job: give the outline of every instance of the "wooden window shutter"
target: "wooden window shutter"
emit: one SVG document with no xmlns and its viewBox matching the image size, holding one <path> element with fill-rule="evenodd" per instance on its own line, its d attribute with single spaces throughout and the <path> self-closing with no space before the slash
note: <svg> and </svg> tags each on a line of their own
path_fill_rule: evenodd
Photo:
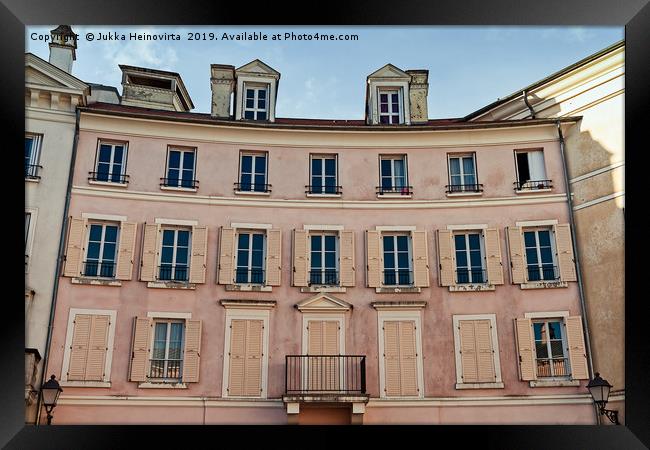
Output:
<svg viewBox="0 0 650 450">
<path fill-rule="evenodd" d="M 104 373 L 107 353 L 108 337 L 108 333 L 110 322 L 110 316 L 104 315 L 93 315 L 90 331 L 87 362 L 86 365 L 86 371 L 84 379 L 88 381 L 103 381 L 106 375 L 110 375 Z"/>
<path fill-rule="evenodd" d="M 400 383 L 400 377 L 401 373 L 400 369 L 399 322 L 395 321 L 383 321 L 384 345 L 384 368 L 385 370 L 384 389 L 386 396 L 397 396 L 401 394 Z"/>
<path fill-rule="evenodd" d="M 569 355 L 571 370 L 571 375 L 572 379 L 589 379 L 589 375 L 587 363 L 586 350 L 584 340 L 582 321 L 581 316 L 573 316 L 566 318 L 566 329 L 567 341 L 569 349 Z"/>
<path fill-rule="evenodd" d="M 145 223 L 144 227 L 144 231 L 142 251 L 142 256 L 140 272 L 140 281 L 156 281 L 156 266 L 158 261 L 160 226 L 159 224 L 149 224 Z"/>
<path fill-rule="evenodd" d="M 452 241 L 452 232 L 449 230 L 437 229 L 438 252 L 439 272 L 439 282 L 440 286 L 451 286 L 456 284 L 455 282 L 456 278 L 454 272 L 454 259 Z"/>
<path fill-rule="evenodd" d="M 518 352 L 520 379 L 525 381 L 536 380 L 535 359 L 536 355 L 534 347 L 534 340 L 532 332 L 532 324 L 530 318 L 516 318 L 515 321 L 516 339 Z"/>
<path fill-rule="evenodd" d="M 142 382 L 147 381 L 147 371 L 150 349 L 150 339 L 153 320 L 147 317 L 134 317 L 133 326 L 133 340 L 129 381 Z"/>
<path fill-rule="evenodd" d="M 308 355 L 323 355 L 323 321 L 313 321 L 309 320 L 307 328 L 308 328 Z"/>
<path fill-rule="evenodd" d="M 262 386 L 262 372 L 263 328 L 263 320 L 247 320 L 246 354 L 245 371 L 245 391 L 244 395 L 249 396 L 257 397 L 261 396 Z"/>
<path fill-rule="evenodd" d="M 343 230 L 339 232 L 340 243 L 339 247 L 340 255 L 339 267 L 340 271 L 340 285 L 346 287 L 354 287 L 356 282 L 355 271 L 355 241 L 354 232 L 349 230 L 343 231 Z"/>
<path fill-rule="evenodd" d="M 478 383 L 479 375 L 477 360 L 477 349 L 475 331 L 474 321 L 468 320 L 462 320 L 458 322 L 459 324 L 459 329 L 461 361 L 461 378 L 463 383 Z"/>
<path fill-rule="evenodd" d="M 302 287 L 308 286 L 308 260 L 309 258 L 307 246 L 308 232 L 305 230 L 293 229 L 293 272 L 292 276 L 293 286 Z"/>
<path fill-rule="evenodd" d="M 240 396 L 244 395 L 246 348 L 247 320 L 232 319 L 231 322 L 231 336 L 229 360 L 228 396 Z"/>
<path fill-rule="evenodd" d="M 380 231 L 366 230 L 366 243 L 367 265 L 367 287 L 380 287 L 381 285 L 382 258 L 381 235 Z"/>
<path fill-rule="evenodd" d="M 218 269 L 218 284 L 223 284 L 228 285 L 233 284 L 234 278 L 234 272 L 233 268 L 234 264 L 234 255 L 235 233 L 235 229 L 222 226 L 220 234 L 220 249 Z"/>
<path fill-rule="evenodd" d="M 76 277 L 80 275 L 81 268 L 81 261 L 83 253 L 85 233 L 87 223 L 86 219 L 70 217 L 70 223 L 66 250 L 64 271 L 63 275 L 67 277 Z"/>
<path fill-rule="evenodd" d="M 504 280 L 500 242 L 499 230 L 496 228 L 489 228 L 485 230 L 485 239 L 486 261 L 488 283 L 495 285 L 500 285 L 504 284 Z"/>
<path fill-rule="evenodd" d="M 476 320 L 474 323 L 476 340 L 478 379 L 477 377 L 478 382 L 496 382 L 496 376 L 494 360 L 494 343 L 492 342 L 491 321 L 489 320 Z"/>
<path fill-rule="evenodd" d="M 282 234 L 282 230 L 278 229 L 267 230 L 267 242 L 266 265 L 266 285 L 273 286 L 280 286 L 281 282 L 281 248 L 282 244 L 281 240 Z"/>
<path fill-rule="evenodd" d="M 400 357 L 399 361 L 400 367 L 400 381 L 401 395 L 406 396 L 414 396 L 418 395 L 417 359 L 415 321 L 402 321 L 399 325 L 399 347 Z"/>
<path fill-rule="evenodd" d="M 509 253 L 510 259 L 510 266 L 511 284 L 521 284 L 526 282 L 526 270 L 524 256 L 522 231 L 521 227 L 506 227 L 507 231 Z"/>
<path fill-rule="evenodd" d="M 429 287 L 429 265 L 428 256 L 427 233 L 426 231 L 411 231 L 412 241 L 414 277 L 414 285 L 418 287 Z"/>
<path fill-rule="evenodd" d="M 185 325 L 185 340 L 183 362 L 182 382 L 199 382 L 201 341 L 202 320 L 193 320 L 187 319 Z"/>
<path fill-rule="evenodd" d="M 570 224 L 556 224 L 554 228 L 556 242 L 557 256 L 557 260 L 559 268 L 559 272 L 561 281 L 577 281 L 575 262 L 570 228 Z"/>
<path fill-rule="evenodd" d="M 120 227 L 116 275 L 116 279 L 123 280 L 131 280 L 132 276 L 134 261 L 135 246 L 137 227 L 137 223 L 133 222 L 121 222 Z"/>
<path fill-rule="evenodd" d="M 87 363 L 92 321 L 92 315 L 82 314 L 77 314 L 74 319 L 73 327 L 73 335 L 70 350 L 70 354 L 69 365 L 67 375 L 67 379 L 71 381 L 81 381 L 85 380 L 85 375 Z"/>
<path fill-rule="evenodd" d="M 192 229 L 192 238 L 189 283 L 205 283 L 206 269 L 207 244 L 208 238 L 208 226 L 194 226 Z"/>
</svg>

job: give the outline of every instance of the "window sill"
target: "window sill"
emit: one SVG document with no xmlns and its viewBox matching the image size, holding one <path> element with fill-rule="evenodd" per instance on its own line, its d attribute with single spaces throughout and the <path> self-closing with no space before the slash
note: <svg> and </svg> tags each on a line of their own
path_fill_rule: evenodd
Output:
<svg viewBox="0 0 650 450">
<path fill-rule="evenodd" d="M 110 279 L 105 279 L 85 277 L 74 277 L 70 279 L 72 284 L 92 285 L 113 286 L 122 286 L 122 280 Z"/>
<path fill-rule="evenodd" d="M 518 194 L 532 194 L 540 192 L 550 192 L 554 189 L 550 188 L 545 188 L 543 189 L 533 189 L 519 190 L 515 190 L 515 193 Z"/>
<path fill-rule="evenodd" d="M 251 292 L 249 291 L 264 292 L 272 292 L 272 286 L 264 285 L 242 284 L 231 284 L 226 286 L 226 291 L 246 291 Z"/>
<path fill-rule="evenodd" d="M 111 186 L 115 187 L 126 188 L 128 187 L 128 183 L 110 182 L 106 181 L 102 181 L 88 180 L 88 184 L 94 185 Z"/>
<path fill-rule="evenodd" d="M 454 197 L 473 196 L 481 196 L 483 195 L 483 191 L 479 192 L 464 192 L 446 193 L 447 198 L 448 197 Z"/>
<path fill-rule="evenodd" d="M 187 389 L 187 385 L 185 383 L 179 382 L 174 383 L 170 382 L 144 382 L 138 384 L 138 388 L 149 389 Z"/>
<path fill-rule="evenodd" d="M 198 188 L 175 187 L 171 186 L 160 186 L 160 190 L 174 191 L 191 192 L 197 192 Z"/>
<path fill-rule="evenodd" d="M 65 387 L 77 387 L 100 388 L 111 388 L 111 381 L 100 382 L 102 381 L 60 381 L 60 386 Z"/>
<path fill-rule="evenodd" d="M 449 292 L 460 292 L 481 291 L 495 291 L 496 287 L 492 284 L 478 284 L 469 283 L 465 284 L 458 284 L 449 286 Z"/>
<path fill-rule="evenodd" d="M 400 286 L 398 287 L 376 287 L 375 289 L 376 293 L 421 293 L 421 287 L 407 286 Z"/>
<path fill-rule="evenodd" d="M 485 382 L 483 383 L 456 383 L 455 388 L 459 390 L 462 389 L 504 389 L 504 382 Z"/>
<path fill-rule="evenodd" d="M 412 194 L 401 194 L 397 193 L 391 194 L 393 193 L 389 193 L 387 194 L 378 194 L 376 195 L 378 199 L 394 199 L 399 198 L 410 199 L 412 198 Z"/>
<path fill-rule="evenodd" d="M 40 182 L 40 178 L 36 179 L 37 178 L 25 178 L 26 183 L 27 182 L 38 183 Z"/>
<path fill-rule="evenodd" d="M 147 285 L 148 288 L 157 288 L 178 289 L 189 289 L 193 290 L 196 288 L 196 284 L 186 282 L 164 281 L 156 281 L 152 282 L 148 282 Z"/>
<path fill-rule="evenodd" d="M 306 197 L 309 198 L 341 198 L 342 196 L 342 194 L 306 194 Z"/>
<path fill-rule="evenodd" d="M 270 196 L 272 192 L 262 192 L 248 191 L 244 191 L 236 190 L 233 192 L 237 195 L 242 195 L 261 196 Z"/>
<path fill-rule="evenodd" d="M 558 281 L 540 281 L 538 282 L 532 282 L 524 283 L 520 285 L 521 289 L 537 289 L 558 288 L 568 288 L 568 282 Z"/>
<path fill-rule="evenodd" d="M 566 379 L 560 380 L 557 379 L 553 380 L 533 380 L 529 381 L 529 387 L 563 387 L 580 386 L 580 380 L 574 380 Z"/>
<path fill-rule="evenodd" d="M 317 286 L 301 287 L 300 292 L 303 293 L 316 293 L 320 292 L 341 293 L 346 293 L 346 287 L 336 286 L 331 286 L 319 285 Z"/>
</svg>

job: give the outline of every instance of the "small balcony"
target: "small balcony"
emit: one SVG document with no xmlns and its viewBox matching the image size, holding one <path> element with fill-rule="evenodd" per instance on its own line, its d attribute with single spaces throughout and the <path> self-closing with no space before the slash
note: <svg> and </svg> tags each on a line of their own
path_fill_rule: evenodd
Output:
<svg viewBox="0 0 650 450">
<path fill-rule="evenodd" d="M 334 269 L 317 269 L 315 270 L 309 270 L 309 285 L 334 286 L 339 286 L 339 272 Z"/>
<path fill-rule="evenodd" d="M 235 268 L 235 283 L 248 284 L 256 284 L 263 285 L 265 282 L 265 272 L 263 269 L 257 268 L 250 269 L 246 268 Z"/>
<path fill-rule="evenodd" d="M 483 192 L 483 184 L 461 184 L 457 185 L 446 185 L 446 194 L 465 193 L 479 193 Z"/>
<path fill-rule="evenodd" d="M 515 191 L 525 191 L 544 190 L 553 188 L 552 184 L 552 180 L 528 180 L 523 182 L 517 181 L 513 182 Z"/>
<path fill-rule="evenodd" d="M 198 190 L 199 185 L 199 181 L 194 179 L 165 178 L 160 178 L 160 188 L 176 188 L 194 190 Z"/>
<path fill-rule="evenodd" d="M 529 265 L 527 268 L 528 280 L 529 282 L 542 281 L 558 281 L 560 278 L 558 268 L 557 266 L 546 265 L 538 266 L 533 266 Z"/>
<path fill-rule="evenodd" d="M 38 165 L 30 164 L 26 164 L 25 167 L 25 179 L 28 180 L 40 180 L 41 176 L 39 174 L 40 169 L 42 169 L 42 166 Z"/>
<path fill-rule="evenodd" d="M 305 185 L 305 193 L 309 195 L 342 195 L 342 186 L 333 186 L 311 185 Z"/>
<path fill-rule="evenodd" d="M 173 281 L 185 283 L 188 282 L 189 268 L 187 265 L 180 265 L 164 264 L 159 267 L 159 281 Z"/>
<path fill-rule="evenodd" d="M 112 278 L 116 277 L 115 276 L 115 267 L 116 265 L 114 261 L 91 261 L 84 261 L 82 264 L 82 273 L 84 277 Z"/>
<path fill-rule="evenodd" d="M 567 377 L 570 375 L 568 358 L 559 357 L 561 358 L 536 358 L 537 373 L 537 377 L 541 378 L 556 377 Z"/>
<path fill-rule="evenodd" d="M 271 193 L 271 189 L 272 185 L 271 184 L 247 183 L 235 182 L 234 185 L 235 192 L 252 193 Z"/>
<path fill-rule="evenodd" d="M 284 401 L 321 401 L 350 402 L 367 400 L 366 389 L 366 355 L 286 355 L 285 387 Z"/>
<path fill-rule="evenodd" d="M 457 284 L 482 284 L 487 282 L 486 270 L 482 269 L 470 268 L 461 268 L 456 270 L 457 278 Z"/>
<path fill-rule="evenodd" d="M 396 287 L 401 286 L 412 286 L 414 283 L 413 275 L 413 271 L 408 270 L 404 269 L 389 269 L 383 271 L 383 286 L 394 286 Z"/>
<path fill-rule="evenodd" d="M 413 186 L 376 186 L 377 195 L 396 195 L 411 196 L 413 193 Z"/>
<path fill-rule="evenodd" d="M 91 182 L 112 183 L 119 184 L 128 184 L 129 180 L 129 175 L 125 174 L 118 173 L 100 172 L 89 172 L 88 181 Z"/>
<path fill-rule="evenodd" d="M 182 378 L 182 359 L 150 359 L 149 379 L 158 382 L 180 382 Z"/>
</svg>

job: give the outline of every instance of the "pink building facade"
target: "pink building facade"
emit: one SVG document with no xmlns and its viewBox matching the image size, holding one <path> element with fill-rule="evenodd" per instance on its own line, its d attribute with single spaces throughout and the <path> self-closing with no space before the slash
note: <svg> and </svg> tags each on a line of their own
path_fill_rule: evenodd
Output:
<svg viewBox="0 0 650 450">
<path fill-rule="evenodd" d="M 237 69 L 213 65 L 213 114 L 189 113 L 191 102 L 173 73 L 154 71 L 162 105 L 166 79 L 172 79 L 170 107 L 145 105 L 125 95 L 121 105 L 95 104 L 81 109 L 64 269 L 59 287 L 47 373 L 56 374 L 64 390 L 55 413 L 55 424 L 275 424 L 298 423 L 431 424 L 592 424 L 597 419 L 586 387 L 588 372 L 557 123 L 551 119 L 473 123 L 426 120 L 426 71 L 402 71 L 389 65 L 369 77 L 367 122 L 282 119 L 271 115 L 279 74 L 259 61 Z M 234 96 L 235 112 L 220 102 L 223 85 Z M 143 73 L 125 67 L 125 89 Z M 563 118 L 560 126 L 567 131 L 576 119 Z M 424 90 L 425 108 L 417 96 Z"/>
</svg>

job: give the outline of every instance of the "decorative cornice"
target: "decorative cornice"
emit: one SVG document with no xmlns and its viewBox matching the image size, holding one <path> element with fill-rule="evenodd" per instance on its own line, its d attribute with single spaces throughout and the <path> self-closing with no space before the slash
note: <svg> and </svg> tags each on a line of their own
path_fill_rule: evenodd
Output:
<svg viewBox="0 0 650 450">
<path fill-rule="evenodd" d="M 234 309 L 267 309 L 269 310 L 274 308 L 277 302 L 272 300 L 251 300 L 229 299 L 223 299 L 225 300 L 220 300 L 220 304 L 227 309 L 231 308 Z"/>
<path fill-rule="evenodd" d="M 371 302 L 371 306 L 377 310 L 406 310 L 421 309 L 426 307 L 427 301 L 414 300 L 416 301 L 381 301 Z"/>
</svg>

